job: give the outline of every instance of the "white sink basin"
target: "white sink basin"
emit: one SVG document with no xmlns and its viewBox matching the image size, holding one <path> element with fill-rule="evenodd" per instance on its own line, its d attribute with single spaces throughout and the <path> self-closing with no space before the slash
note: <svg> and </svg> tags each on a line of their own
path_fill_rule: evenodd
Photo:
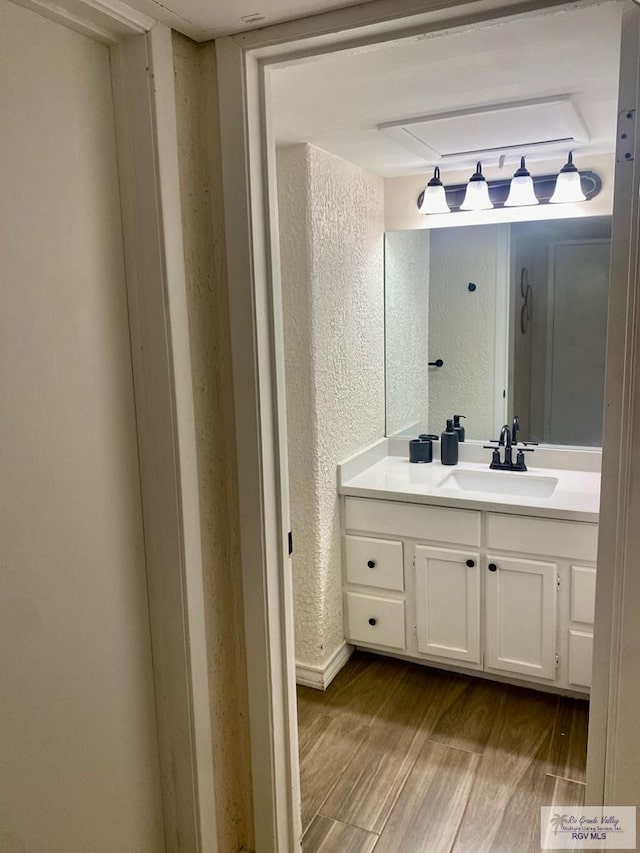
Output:
<svg viewBox="0 0 640 853">
<path fill-rule="evenodd" d="M 557 488 L 558 478 L 532 475 L 516 472 L 509 472 L 486 470 L 487 471 L 458 469 L 453 471 L 437 484 L 439 488 L 498 494 L 510 496 L 549 498 Z"/>
</svg>

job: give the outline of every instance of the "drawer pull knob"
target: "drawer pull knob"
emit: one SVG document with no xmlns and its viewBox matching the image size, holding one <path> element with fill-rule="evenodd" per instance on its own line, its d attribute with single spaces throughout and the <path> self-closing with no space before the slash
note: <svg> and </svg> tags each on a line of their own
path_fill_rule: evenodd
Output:
<svg viewBox="0 0 640 853">
<path fill-rule="evenodd" d="M 475 561 L 472 559 L 467 559 L 466 562 L 467 567 L 472 568 L 475 566 Z"/>
<path fill-rule="evenodd" d="M 377 619 L 374 617 L 372 617 L 368 619 L 368 621 L 369 625 L 374 626 L 377 624 Z"/>
<path fill-rule="evenodd" d="M 497 570 L 497 565 L 494 563 L 489 563 L 488 567 L 489 571 L 494 572 L 498 571 Z"/>
<path fill-rule="evenodd" d="M 370 569 L 372 569 L 376 567 L 376 563 L 375 560 L 368 560 L 367 565 Z"/>
</svg>

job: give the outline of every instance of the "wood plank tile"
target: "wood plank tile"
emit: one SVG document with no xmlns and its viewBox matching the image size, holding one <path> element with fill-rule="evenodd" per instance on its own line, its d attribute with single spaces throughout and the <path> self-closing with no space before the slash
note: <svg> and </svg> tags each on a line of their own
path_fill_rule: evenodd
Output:
<svg viewBox="0 0 640 853">
<path fill-rule="evenodd" d="M 449 853 L 465 808 L 481 758 L 476 754 L 426 741 L 403 787 L 375 848 L 376 853 Z"/>
<path fill-rule="evenodd" d="M 346 768 L 364 738 L 373 719 L 388 698 L 394 694 L 396 686 L 402 679 L 408 668 L 405 662 L 368 654 L 355 654 L 325 692 L 298 687 L 299 713 L 302 724 L 299 728 L 299 748 L 303 831 L 309 825 L 327 796 Z"/>
<path fill-rule="evenodd" d="M 368 729 L 365 724 L 354 725 L 351 721 L 324 715 L 318 718 L 314 726 L 308 728 L 306 735 L 300 744 L 301 814 L 303 831 L 307 828 L 317 813 L 321 805 L 347 767 L 367 733 Z"/>
<path fill-rule="evenodd" d="M 453 849 L 458 853 L 528 853 L 541 800 L 558 701 L 556 697 L 519 688 L 507 687 L 505 691 L 505 698 L 499 707 L 491 734 L 479 766 L 475 783 Z"/>
<path fill-rule="evenodd" d="M 368 733 L 348 767 L 321 808 L 321 814 L 379 833 L 386 821 L 398 794 L 424 742 L 429 726 L 424 722 L 427 715 L 436 720 L 440 709 L 454 704 L 467 685 L 467 680 L 452 674 L 413 665 L 373 721 Z"/>
<path fill-rule="evenodd" d="M 318 815 L 314 819 L 304 837 L 302 843 L 303 853 L 371 853 L 378 839 L 378 836 L 356 827 Z"/>
<path fill-rule="evenodd" d="M 586 767 L 589 703 L 585 700 L 572 699 L 561 696 L 549 760 L 550 762 L 549 773 L 564 778 L 579 782 L 586 782 Z"/>
<path fill-rule="evenodd" d="M 561 806 L 578 807 L 583 805 L 586 788 L 585 784 L 547 775 L 545 779 L 542 797 L 541 806 Z M 540 815 L 538 815 L 532 838 L 529 853 L 540 853 Z"/>
<path fill-rule="evenodd" d="M 363 653 L 355 653 L 324 694 L 325 709 L 323 713 L 339 717 L 344 720 L 350 719 L 354 724 L 370 723 L 403 678 L 410 665 L 406 661 Z"/>
<path fill-rule="evenodd" d="M 326 705 L 325 693 L 305 686 L 297 685 L 296 691 L 297 701 L 297 713 L 299 740 L 303 740 L 306 730 L 310 727 L 319 716 L 323 716 Z"/>
<path fill-rule="evenodd" d="M 499 708 L 505 696 L 505 686 L 477 678 L 470 680 L 465 686 L 463 691 L 452 705 L 444 708 L 428 734 L 430 740 L 449 746 L 476 752 L 480 754 L 484 753 Z"/>
<path fill-rule="evenodd" d="M 548 774 L 545 779 L 542 801 L 541 805 L 565 805 L 575 807 L 584 805 L 586 784 L 556 777 Z"/>
<path fill-rule="evenodd" d="M 551 732 L 541 743 L 540 747 L 523 776 L 515 786 L 509 799 L 508 807 L 504 811 L 496 833 L 496 839 L 490 849 L 502 853 L 527 853 L 531 840 L 539 830 L 540 807 L 544 802 L 545 767 L 551 740 Z"/>
</svg>

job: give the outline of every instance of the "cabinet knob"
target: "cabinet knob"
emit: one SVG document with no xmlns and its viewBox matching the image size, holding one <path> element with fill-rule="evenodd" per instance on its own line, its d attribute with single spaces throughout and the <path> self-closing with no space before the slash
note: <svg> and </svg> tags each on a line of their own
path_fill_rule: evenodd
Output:
<svg viewBox="0 0 640 853">
<path fill-rule="evenodd" d="M 374 617 L 372 617 L 368 619 L 368 621 L 369 625 L 374 626 L 377 624 L 377 619 Z"/>
<path fill-rule="evenodd" d="M 494 563 L 489 563 L 488 567 L 489 571 L 494 572 L 498 571 L 497 570 L 497 565 Z"/>
<path fill-rule="evenodd" d="M 370 569 L 371 569 L 375 568 L 376 564 L 375 560 L 368 560 L 367 565 Z"/>
<path fill-rule="evenodd" d="M 466 566 L 470 568 L 473 568 L 475 565 L 475 561 L 472 559 L 467 559 L 466 562 Z"/>
</svg>

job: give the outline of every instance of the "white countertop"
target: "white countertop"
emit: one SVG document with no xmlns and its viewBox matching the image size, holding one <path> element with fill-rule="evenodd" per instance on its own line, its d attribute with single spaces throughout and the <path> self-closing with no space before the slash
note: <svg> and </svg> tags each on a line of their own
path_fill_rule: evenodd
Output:
<svg viewBox="0 0 640 853">
<path fill-rule="evenodd" d="M 340 470 L 338 493 L 350 496 L 429 504 L 456 508 L 481 509 L 501 512 L 591 522 L 599 521 L 600 474 L 573 470 L 530 467 L 527 472 L 508 472 L 502 476 L 521 478 L 557 477 L 558 483 L 551 497 L 509 496 L 497 493 L 453 489 L 437 485 L 454 470 L 489 471 L 488 464 L 463 462 L 455 466 L 443 466 L 438 460 L 428 464 L 411 463 L 405 456 L 386 456 L 346 480 Z"/>
</svg>

